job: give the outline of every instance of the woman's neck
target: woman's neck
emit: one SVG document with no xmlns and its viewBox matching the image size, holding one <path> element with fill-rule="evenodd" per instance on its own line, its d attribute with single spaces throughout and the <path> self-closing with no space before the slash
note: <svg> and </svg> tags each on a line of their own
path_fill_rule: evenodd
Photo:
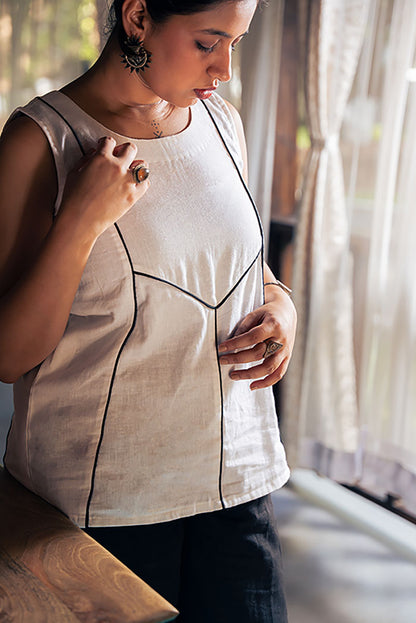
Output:
<svg viewBox="0 0 416 623">
<path fill-rule="evenodd" d="M 189 122 L 189 109 L 180 109 L 160 98 L 154 93 L 141 77 L 123 67 L 120 57 L 120 51 L 116 38 L 111 36 L 98 60 L 86 73 L 61 89 L 63 93 L 72 99 L 77 105 L 107 128 L 125 136 L 136 138 L 156 138 L 181 132 Z"/>
</svg>

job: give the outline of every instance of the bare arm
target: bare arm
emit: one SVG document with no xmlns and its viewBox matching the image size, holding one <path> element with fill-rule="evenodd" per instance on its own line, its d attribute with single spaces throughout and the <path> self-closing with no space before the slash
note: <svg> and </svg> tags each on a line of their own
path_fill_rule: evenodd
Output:
<svg viewBox="0 0 416 623">
<path fill-rule="evenodd" d="M 84 159 L 68 179 L 58 217 L 53 222 L 52 213 L 56 190 L 56 179 L 53 159 L 46 139 L 39 127 L 32 120 L 22 117 L 13 121 L 0 139 L 0 379 L 11 383 L 39 363 L 52 352 L 63 335 L 75 295 L 86 263 L 98 236 L 133 205 L 146 190 L 148 182 L 136 186 L 128 169 L 136 153 L 136 149 L 131 143 L 116 148 L 114 139 L 101 140 L 95 153 Z"/>
</svg>

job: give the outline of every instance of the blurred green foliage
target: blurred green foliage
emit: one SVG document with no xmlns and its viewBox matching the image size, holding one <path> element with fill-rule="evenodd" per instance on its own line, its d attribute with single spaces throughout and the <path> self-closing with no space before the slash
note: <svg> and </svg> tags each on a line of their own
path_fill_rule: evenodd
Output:
<svg viewBox="0 0 416 623">
<path fill-rule="evenodd" d="M 12 109 L 18 105 L 23 104 L 36 95 L 60 87 L 85 71 L 95 60 L 98 54 L 100 42 L 99 30 L 97 26 L 97 5 L 102 5 L 102 0 L 0 0 L 0 122 L 3 123 Z"/>
</svg>

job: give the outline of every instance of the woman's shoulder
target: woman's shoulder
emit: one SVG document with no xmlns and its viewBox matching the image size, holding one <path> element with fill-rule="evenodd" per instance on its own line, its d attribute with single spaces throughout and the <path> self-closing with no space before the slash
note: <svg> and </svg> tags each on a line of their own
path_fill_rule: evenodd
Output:
<svg viewBox="0 0 416 623">
<path fill-rule="evenodd" d="M 0 249 L 0 291 L 5 292 L 17 280 L 33 250 L 39 247 L 51 225 L 54 200 L 56 193 L 56 180 L 52 155 L 47 140 L 40 127 L 31 119 L 23 115 L 15 115 L 6 125 L 0 138 Z"/>
<path fill-rule="evenodd" d="M 13 173 L 13 177 L 19 174 L 27 178 L 33 174 L 35 176 L 40 165 L 43 170 L 49 171 L 50 176 L 53 172 L 53 159 L 48 139 L 40 125 L 31 117 L 25 114 L 18 108 L 9 118 L 4 127 L 0 137 L 0 168 L 3 179 Z"/>
<path fill-rule="evenodd" d="M 227 100 L 218 93 L 214 92 L 205 102 L 212 113 L 215 116 L 222 119 L 223 121 L 234 122 L 235 118 L 240 116 L 237 109 Z"/>
<path fill-rule="evenodd" d="M 43 169 L 48 169 L 52 174 L 53 170 L 53 159 L 48 140 L 40 126 L 30 117 L 19 112 L 15 114 L 8 120 L 3 129 L 0 139 L 0 163 L 1 177 L 10 180 L 10 174 L 13 178 L 23 174 L 27 179 L 31 174 L 36 175 L 36 171 L 41 164 Z"/>
<path fill-rule="evenodd" d="M 0 145 L 3 149 L 6 144 L 8 149 L 17 148 L 21 150 L 24 145 L 25 151 L 29 149 L 35 154 L 38 150 L 47 147 L 47 140 L 42 130 L 35 120 L 22 112 L 18 111 L 9 118 L 4 127 L 0 139 Z"/>
<path fill-rule="evenodd" d="M 228 145 L 234 148 L 238 155 L 245 179 L 247 175 L 247 153 L 245 137 L 243 125 L 240 114 L 235 106 L 215 92 L 208 100 L 210 110 L 214 117 L 221 127 L 221 129 L 226 135 Z"/>
<path fill-rule="evenodd" d="M 34 157 L 39 153 L 44 153 L 47 149 L 49 152 L 49 142 L 42 121 L 45 115 L 44 109 L 45 105 L 44 101 L 39 97 L 35 97 L 27 103 L 15 109 L 10 115 L 4 126 L 0 139 L 0 144 L 3 145 L 7 144 L 7 149 L 11 149 L 15 146 L 21 150 L 23 145 L 26 151 L 29 149 Z"/>
<path fill-rule="evenodd" d="M 223 100 L 227 107 L 235 125 L 236 132 L 239 139 L 240 145 L 244 150 L 246 149 L 245 136 L 243 124 L 241 117 L 236 107 L 227 100 Z"/>
</svg>

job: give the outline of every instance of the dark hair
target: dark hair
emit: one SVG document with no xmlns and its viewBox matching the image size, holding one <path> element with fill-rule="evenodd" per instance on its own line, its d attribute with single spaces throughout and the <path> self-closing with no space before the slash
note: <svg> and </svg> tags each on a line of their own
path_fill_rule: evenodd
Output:
<svg viewBox="0 0 416 623">
<path fill-rule="evenodd" d="M 242 0 L 147 0 L 146 5 L 150 17 L 155 24 L 161 24 L 166 21 L 171 17 L 175 15 L 188 15 L 207 10 L 225 2 L 234 2 Z M 122 9 L 124 0 L 115 0 L 110 8 L 108 30 L 112 30 L 121 23 Z M 259 0 L 257 4 L 262 4 L 265 0 Z"/>
</svg>

